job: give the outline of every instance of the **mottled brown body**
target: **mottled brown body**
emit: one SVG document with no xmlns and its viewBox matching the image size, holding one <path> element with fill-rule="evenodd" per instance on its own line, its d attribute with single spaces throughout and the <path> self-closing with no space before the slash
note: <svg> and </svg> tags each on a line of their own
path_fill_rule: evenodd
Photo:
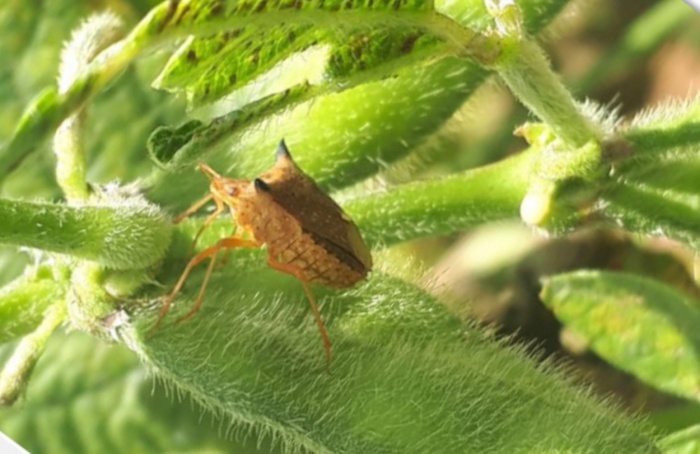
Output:
<svg viewBox="0 0 700 454">
<path fill-rule="evenodd" d="M 239 198 L 235 222 L 258 241 L 265 244 L 271 256 L 280 262 L 298 267 L 306 282 L 333 288 L 350 287 L 365 277 L 372 266 L 371 256 L 361 237 L 357 228 L 337 204 L 297 167 L 283 144 L 280 144 L 275 166 L 255 180 L 264 182 L 264 189 L 254 182 L 249 183 Z"/>
<path fill-rule="evenodd" d="M 339 206 L 296 166 L 283 141 L 278 148 L 276 162 L 272 169 L 254 180 L 223 178 L 205 164 L 198 167 L 210 178 L 210 194 L 177 218 L 176 223 L 197 211 L 210 201 L 216 203 L 216 210 L 207 218 L 195 238 L 195 244 L 203 231 L 223 212 L 228 211 L 237 227 L 236 235 L 221 240 L 192 258 L 172 292 L 168 295 L 158 320 L 151 331 L 155 330 L 167 313 L 172 302 L 182 287 L 190 271 L 205 259 L 212 259 L 193 310 L 182 319 L 188 319 L 197 312 L 203 300 L 203 295 L 218 254 L 221 250 L 239 247 L 266 247 L 269 253 L 267 262 L 272 268 L 291 275 L 300 280 L 311 305 L 324 342 L 328 363 L 330 364 L 330 342 L 314 298 L 307 284 L 317 284 L 332 288 L 349 288 L 366 277 L 372 266 L 371 255 L 354 223 L 348 218 Z"/>
<path fill-rule="evenodd" d="M 305 232 L 297 220 L 277 207 L 270 207 L 272 211 L 281 211 L 274 216 L 269 218 L 253 210 L 247 211 L 238 211 L 236 218 L 238 224 L 253 238 L 266 246 L 270 256 L 280 263 L 286 264 L 296 267 L 305 282 L 325 286 L 331 288 L 349 288 L 367 276 L 368 268 L 349 265 L 324 247 L 324 239 L 314 238 L 313 234 Z M 345 253 L 341 251 L 338 255 Z"/>
</svg>

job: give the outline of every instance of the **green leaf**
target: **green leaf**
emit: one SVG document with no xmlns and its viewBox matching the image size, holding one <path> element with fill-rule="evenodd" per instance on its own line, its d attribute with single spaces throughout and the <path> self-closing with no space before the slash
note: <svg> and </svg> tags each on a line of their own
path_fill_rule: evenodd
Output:
<svg viewBox="0 0 700 454">
<path fill-rule="evenodd" d="M 203 418 L 200 409 L 185 401 L 173 402 L 174 398 L 163 386 L 154 383 L 133 353 L 121 346 L 105 344 L 80 332 L 69 335 L 59 334 L 53 336 L 46 352 L 39 362 L 29 386 L 26 400 L 12 408 L 0 410 L 0 430 L 34 454 L 92 454 L 96 453 L 131 454 L 163 452 L 189 454 L 256 453 L 250 442 L 247 446 L 222 439 L 219 426 L 209 418 Z M 0 365 L 7 358 L 13 345 L 0 346 Z"/>
<path fill-rule="evenodd" d="M 254 25 L 271 28 L 280 24 L 280 11 L 284 11 L 285 21 L 314 24 L 329 28 L 347 28 L 387 27 L 388 23 L 398 27 L 428 27 L 435 34 L 452 41 L 456 38 L 465 43 L 471 43 L 475 35 L 433 12 L 431 2 L 393 0 L 378 2 L 304 2 L 300 5 L 311 10 L 298 12 L 296 2 L 240 2 L 200 1 L 163 2 L 152 10 L 131 32 L 126 39 L 106 51 L 66 91 L 64 96 L 57 96 L 55 92 L 49 91 L 26 109 L 11 141 L 0 150 L 0 179 L 20 164 L 69 115 L 78 109 L 117 77 L 140 54 L 164 43 L 193 35 L 208 35 Z M 535 0 L 522 6 L 526 24 L 532 33 L 551 20 L 567 2 Z M 483 20 L 486 16 L 482 4 L 466 1 L 458 4 L 452 3 L 440 4 L 441 11 L 464 25 L 477 16 Z M 477 77 L 467 76 L 465 83 L 478 85 Z M 353 8 L 365 8 L 359 14 Z M 395 141 L 388 145 L 398 148 Z M 403 10 L 399 15 L 394 9 Z M 227 14 L 233 15 L 224 19 Z"/>
<path fill-rule="evenodd" d="M 390 68 L 394 71 L 387 71 L 387 75 L 396 70 L 396 65 L 391 63 L 413 54 L 419 55 L 416 59 L 408 60 L 414 63 L 419 59 L 437 60 L 447 53 L 436 38 L 422 30 L 409 28 L 396 30 L 388 29 L 378 29 L 371 32 L 364 31 L 347 37 L 341 42 L 334 45 L 331 51 L 326 75 L 330 83 L 343 83 L 371 69 L 384 68 Z"/>
<path fill-rule="evenodd" d="M 397 25 L 426 24 L 426 20 L 434 17 L 431 0 L 387 0 L 366 2 L 326 1 L 320 2 L 272 1 L 238 1 L 203 0 L 195 1 L 163 2 L 152 10 L 131 32 L 126 38 L 105 51 L 59 96 L 54 89 L 48 89 L 27 108 L 22 116 L 11 140 L 0 151 L 0 178 L 18 166 L 34 148 L 68 116 L 80 108 L 97 93 L 113 80 L 142 52 L 160 45 L 165 41 L 178 39 L 194 34 L 210 35 L 220 31 L 230 31 L 246 26 L 266 28 L 277 26 L 281 17 L 290 22 L 300 24 L 313 24 L 319 27 L 337 27 L 362 28 L 370 24 L 386 26 L 387 22 Z M 397 15 L 397 10 L 415 13 L 407 16 Z M 363 10 L 358 16 L 356 9 Z"/>
<path fill-rule="evenodd" d="M 190 171 L 189 167 L 195 160 L 199 160 L 213 148 L 235 135 L 238 130 L 242 130 L 256 123 L 261 119 L 271 115 L 289 105 L 298 104 L 299 100 L 308 99 L 309 86 L 305 85 L 271 95 L 246 105 L 205 125 L 196 119 L 175 127 L 159 127 L 149 136 L 148 147 L 151 157 L 165 170 L 170 173 L 182 168 Z M 160 173 L 155 173 L 157 179 Z"/>
<path fill-rule="evenodd" d="M 700 334 L 696 328 L 700 325 L 700 309 L 697 303 L 675 289 L 650 279 L 624 273 L 595 271 L 578 271 L 545 279 L 541 298 L 562 322 L 585 339 L 594 351 L 609 362 L 657 388 L 684 397 L 697 400 L 700 396 Z"/>
<path fill-rule="evenodd" d="M 343 292 L 314 288 L 334 347 L 330 374 L 325 369 L 323 345 L 299 282 L 265 267 L 265 251 L 232 251 L 225 266 L 213 271 L 201 312 L 185 323 L 173 324 L 174 319 L 190 310 L 200 286 L 206 266 L 195 268 L 169 315 L 151 338 L 144 337 L 153 325 L 153 317 L 140 317 L 122 330 L 127 343 L 162 376 L 190 394 L 211 411 L 229 417 L 239 425 L 256 428 L 282 441 L 284 451 L 304 449 L 314 452 L 456 453 L 511 452 L 656 452 L 642 428 L 589 396 L 582 395 L 555 373 L 540 370 L 521 350 L 505 347 L 473 327 L 460 325 L 435 299 L 411 285 L 376 271 L 367 283 Z M 162 276 L 175 276 L 187 260 L 188 237 L 179 237 L 174 248 L 183 255 L 169 258 Z M 230 228 L 213 226 L 200 241 L 206 245 Z M 185 222 L 180 228 L 193 233 L 198 225 Z"/>
<path fill-rule="evenodd" d="M 0 344 L 20 337 L 30 332 L 39 325 L 44 315 L 45 310 L 51 305 L 63 300 L 68 286 L 66 280 L 55 279 L 58 271 L 53 272 L 47 266 L 35 268 L 28 267 L 25 271 L 24 275 L 0 289 Z"/>
<path fill-rule="evenodd" d="M 198 134 L 198 140 L 209 145 L 210 149 L 192 148 L 193 155 L 182 159 L 193 164 L 202 160 L 225 176 L 250 178 L 267 170 L 273 161 L 273 153 L 280 140 L 284 137 L 298 165 L 324 188 L 340 188 L 368 177 L 409 153 L 414 147 L 439 128 L 480 84 L 487 73 L 474 65 L 455 59 L 446 59 L 394 79 L 362 85 L 346 91 L 314 99 L 309 105 L 303 104 L 279 116 L 270 119 L 269 123 L 255 124 L 241 130 L 229 130 L 216 123 Z M 189 168 L 159 175 L 149 195 L 152 200 L 184 209 L 190 202 L 201 196 L 206 188 L 201 178 Z M 170 185 L 170 181 L 179 181 L 177 186 Z"/>
<path fill-rule="evenodd" d="M 165 126 L 157 127 L 149 137 L 147 144 L 148 151 L 151 158 L 158 166 L 163 167 L 171 161 L 176 151 L 192 140 L 202 126 L 201 122 L 197 120 L 192 120 L 175 127 Z"/>
<path fill-rule="evenodd" d="M 692 248 L 696 252 L 700 252 L 700 238 L 697 227 L 700 223 L 700 213 L 697 206 L 698 194 L 686 194 L 682 192 L 676 192 L 671 189 L 657 189 L 645 183 L 632 181 L 628 182 L 621 181 L 604 192 L 601 197 L 604 216 L 615 224 L 629 231 L 651 236 L 660 236 L 677 240 Z M 681 184 L 693 178 L 693 167 L 688 167 L 679 174 L 678 182 Z M 662 178 L 667 175 L 662 166 L 660 175 Z"/>
<path fill-rule="evenodd" d="M 220 21 L 237 17 L 251 23 L 251 18 L 262 15 L 284 11 L 289 14 L 319 11 L 330 12 L 345 12 L 356 10 L 361 13 L 357 16 L 353 16 L 359 25 L 362 20 L 362 12 L 382 11 L 403 12 L 416 12 L 431 11 L 434 3 L 430 0 L 382 0 L 378 1 L 362 0 L 345 1 L 341 0 L 319 1 L 276 0 L 270 1 L 254 0 L 232 1 L 210 0 L 184 1 L 174 5 L 168 5 L 171 15 L 168 25 L 181 26 L 200 26 L 208 21 Z M 310 16 L 307 21 L 315 21 L 314 16 Z M 280 15 L 268 20 L 275 19 L 279 21 Z"/>
<path fill-rule="evenodd" d="M 263 30 L 246 28 L 223 32 L 211 37 L 194 37 L 181 46 L 171 58 L 153 85 L 157 88 L 186 92 L 190 106 L 196 106 L 212 102 L 251 82 L 294 53 L 317 43 L 319 35 L 307 26 L 283 25 Z"/>
<path fill-rule="evenodd" d="M 700 450 L 700 425 L 695 425 L 670 435 L 661 440 L 659 444 L 664 454 L 697 454 Z"/>
<path fill-rule="evenodd" d="M 193 37 L 178 49 L 154 83 L 155 87 L 186 93 L 190 106 L 195 107 L 210 103 L 256 80 L 275 77 L 275 86 L 284 86 L 282 81 L 289 72 L 283 70 L 271 76 L 268 72 L 278 64 L 313 46 L 325 46 L 331 48 L 325 59 L 326 70 L 320 74 L 314 65 L 308 64 L 294 70 L 288 83 L 293 84 L 305 79 L 325 88 L 326 92 L 336 91 L 363 81 L 384 77 L 407 65 L 430 57 L 434 60 L 447 54 L 443 46 L 438 46 L 438 40 L 424 31 L 412 28 L 394 29 L 379 28 L 373 31 L 341 32 L 302 25 L 281 25 L 270 29 L 245 28 L 220 33 L 212 37 Z M 412 54 L 417 54 L 412 58 L 405 58 Z"/>
</svg>

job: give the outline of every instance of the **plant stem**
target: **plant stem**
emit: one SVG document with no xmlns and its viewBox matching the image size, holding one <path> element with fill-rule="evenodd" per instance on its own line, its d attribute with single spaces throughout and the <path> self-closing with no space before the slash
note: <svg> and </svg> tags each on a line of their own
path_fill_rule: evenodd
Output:
<svg viewBox="0 0 700 454">
<path fill-rule="evenodd" d="M 638 158 L 657 160 L 670 151 L 679 151 L 684 149 L 693 155 L 700 144 L 700 95 L 683 102 L 670 103 L 658 107 L 651 111 L 643 112 L 635 118 L 629 130 L 625 132 L 624 137 L 632 146 L 633 159 L 629 166 L 634 167 L 634 161 Z"/>
<path fill-rule="evenodd" d="M 651 236 L 661 236 L 679 241 L 687 245 L 697 253 L 700 252 L 700 238 L 698 238 L 698 225 L 700 225 L 700 213 L 697 208 L 697 198 L 693 196 L 690 204 L 683 194 L 677 196 L 673 191 L 654 189 L 644 185 L 631 182 L 629 184 L 623 183 L 616 184 L 606 191 L 601 197 L 604 203 L 603 214 L 617 226 L 633 232 Z"/>
<path fill-rule="evenodd" d="M 137 269 L 147 267 L 162 258 L 169 244 L 171 231 L 171 224 L 151 206 L 93 206 L 71 207 L 63 205 L 6 200 L 0 199 L 0 242 L 70 255 L 78 258 L 95 261 L 109 268 L 122 269 Z"/>
<path fill-rule="evenodd" d="M 82 133 L 85 113 L 81 110 L 70 116 L 62 122 L 55 133 L 53 145 L 57 160 L 56 165 L 56 178 L 66 197 L 69 202 L 77 202 L 86 200 L 89 196 L 88 188 L 85 176 L 86 172 L 85 151 L 82 142 Z"/>
<path fill-rule="evenodd" d="M 633 147 L 635 159 L 643 156 L 647 158 L 675 149 L 693 147 L 697 150 L 700 145 L 700 122 L 696 121 L 667 127 L 661 127 L 657 129 L 643 129 L 630 131 L 625 137 Z"/>
<path fill-rule="evenodd" d="M 568 90 L 564 87 L 559 78 L 553 71 L 543 51 L 534 41 L 524 40 L 517 43 L 518 48 L 514 50 L 509 58 L 505 58 L 496 65 L 500 76 L 522 103 L 553 130 L 556 134 L 572 148 L 577 148 L 581 147 L 591 140 L 603 140 L 603 130 L 584 115 Z"/>
<path fill-rule="evenodd" d="M 489 166 L 440 179 L 432 180 L 401 186 L 384 193 L 377 193 L 351 201 L 343 207 L 360 227 L 364 238 L 371 245 L 387 246 L 400 242 L 459 231 L 484 222 L 518 216 L 520 204 L 527 191 L 535 154 L 527 151 Z"/>
<path fill-rule="evenodd" d="M 88 66 L 90 62 L 102 51 L 121 37 L 121 21 L 111 13 L 93 15 L 78 28 L 62 51 L 58 88 L 60 93 L 64 93 Z M 57 180 L 69 202 L 79 202 L 87 200 L 89 196 L 88 188 L 86 182 L 86 174 L 85 152 L 82 141 L 83 126 L 87 109 L 83 108 L 76 111 L 62 122 L 55 133 L 53 145 L 57 160 L 56 169 Z"/>
<path fill-rule="evenodd" d="M 0 407 L 12 405 L 19 397 L 24 386 L 36 363 L 44 351 L 49 337 L 66 318 L 66 308 L 64 300 L 55 303 L 48 311 L 43 321 L 35 331 L 22 339 L 0 374 Z"/>
<path fill-rule="evenodd" d="M 42 270 L 25 271 L 25 275 L 17 279 L 10 284 L 2 288 L 0 292 L 0 343 L 8 342 L 27 334 L 36 328 L 43 318 L 45 310 L 51 305 L 64 298 L 68 282 L 55 279 L 52 275 L 47 276 L 46 270 Z"/>
</svg>

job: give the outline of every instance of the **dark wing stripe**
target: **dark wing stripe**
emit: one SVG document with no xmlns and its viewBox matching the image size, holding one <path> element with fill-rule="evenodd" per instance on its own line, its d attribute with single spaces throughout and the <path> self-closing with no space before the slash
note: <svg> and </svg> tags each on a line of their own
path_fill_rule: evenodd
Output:
<svg viewBox="0 0 700 454">
<path fill-rule="evenodd" d="M 354 254 L 336 243 L 313 232 L 303 229 L 302 232 L 310 236 L 314 242 L 320 246 L 343 263 L 347 265 L 352 269 L 364 276 L 367 274 L 367 270 L 364 264 L 356 258 Z"/>
</svg>

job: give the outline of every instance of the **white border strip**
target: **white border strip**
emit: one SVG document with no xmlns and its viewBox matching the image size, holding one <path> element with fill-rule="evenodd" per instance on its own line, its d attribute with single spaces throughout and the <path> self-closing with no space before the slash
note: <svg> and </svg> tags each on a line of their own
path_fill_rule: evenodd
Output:
<svg viewBox="0 0 700 454">
<path fill-rule="evenodd" d="M 700 0 L 684 0 L 685 2 L 686 3 L 697 11 L 700 12 Z"/>
<path fill-rule="evenodd" d="M 0 432 L 0 453 L 7 454 L 30 454 L 26 450 L 21 447 L 15 442 L 2 432 Z"/>
</svg>

